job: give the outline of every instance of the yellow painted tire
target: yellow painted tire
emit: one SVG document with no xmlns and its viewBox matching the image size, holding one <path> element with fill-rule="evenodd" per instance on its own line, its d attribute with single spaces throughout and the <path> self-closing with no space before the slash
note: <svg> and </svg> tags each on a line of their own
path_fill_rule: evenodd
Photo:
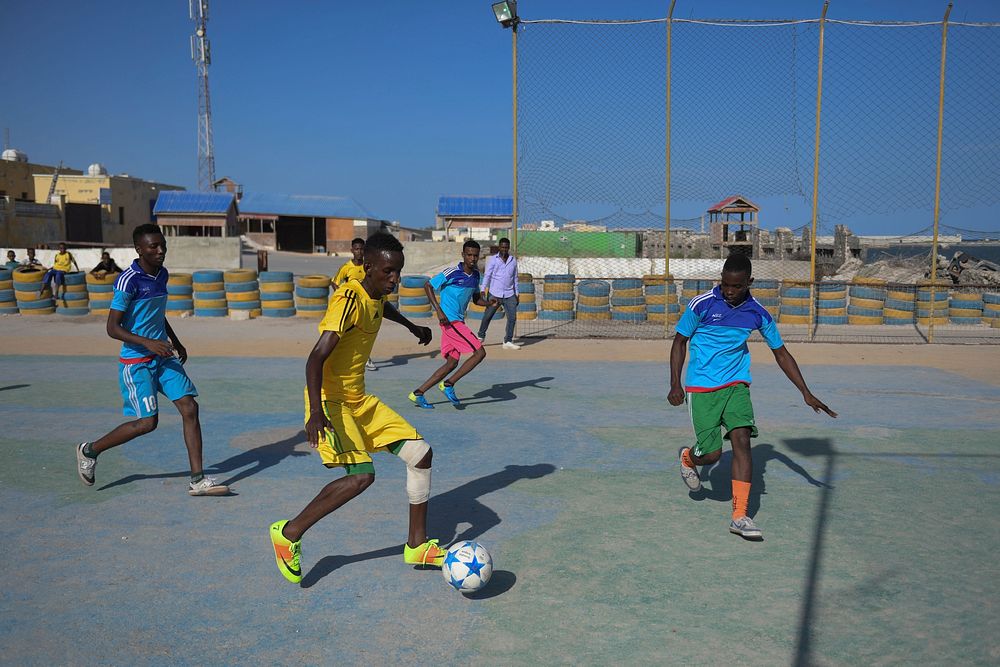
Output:
<svg viewBox="0 0 1000 667">
<path fill-rule="evenodd" d="M 855 297 L 851 297 L 850 301 L 850 305 L 860 308 L 873 309 L 882 309 L 884 306 L 884 301 L 877 299 L 871 299 Z"/>
<path fill-rule="evenodd" d="M 295 316 L 298 317 L 314 319 L 319 319 L 325 316 L 325 311 L 311 311 L 297 310 Z"/>
<path fill-rule="evenodd" d="M 791 297 L 781 297 L 780 302 L 782 306 L 787 306 L 808 307 L 810 304 L 810 299 L 807 297 L 803 298 Z"/>
<path fill-rule="evenodd" d="M 250 269 L 232 269 L 224 272 L 224 282 L 229 283 L 234 283 L 254 281 L 258 279 L 258 274 L 256 270 Z"/>
<path fill-rule="evenodd" d="M 883 286 L 887 284 L 887 280 L 872 278 L 860 277 L 856 277 L 852 280 L 852 284 L 858 285 L 873 286 Z"/>
<path fill-rule="evenodd" d="M 1000 328 L 1000 318 L 992 318 L 991 327 L 992 328 Z"/>
<path fill-rule="evenodd" d="M 579 305 L 594 306 L 606 306 L 610 303 L 608 295 L 602 296 L 584 296 L 582 295 L 578 297 Z"/>
<path fill-rule="evenodd" d="M 982 317 L 982 310 L 978 309 L 949 308 L 949 317 L 966 317 L 975 318 Z"/>
<path fill-rule="evenodd" d="M 287 308 L 294 308 L 295 306 L 294 299 L 285 300 L 263 301 L 261 304 L 264 310 L 272 309 Z"/>
<path fill-rule="evenodd" d="M 537 311 L 518 311 L 516 315 L 516 320 L 535 320 L 537 317 Z"/>
<path fill-rule="evenodd" d="M 188 300 L 192 299 L 192 295 L 188 294 L 189 295 L 177 294 L 168 294 L 168 302 L 173 301 L 177 301 Z"/>
<path fill-rule="evenodd" d="M 983 307 L 984 311 L 996 312 L 1000 312 L 1000 303 L 992 304 L 994 303 L 984 303 Z"/>
<path fill-rule="evenodd" d="M 328 298 L 322 297 L 315 298 L 305 297 L 298 297 L 294 297 L 296 302 L 301 305 L 325 305 L 329 302 Z"/>
<path fill-rule="evenodd" d="M 601 312 L 577 312 L 576 317 L 577 320 L 611 320 L 611 315 L 610 311 L 603 311 Z"/>
<path fill-rule="evenodd" d="M 694 289 L 690 289 L 684 288 L 681 293 L 683 297 L 685 297 L 689 299 L 699 295 L 702 291 Z"/>
<path fill-rule="evenodd" d="M 249 312 L 251 318 L 257 318 L 261 317 L 262 313 L 262 309 L 256 308 L 258 309 L 250 309 L 247 311 L 240 311 L 243 312 Z"/>
<path fill-rule="evenodd" d="M 820 291 L 818 295 L 819 300 L 835 300 L 846 299 L 848 295 L 846 288 L 845 290 L 828 292 Z M 758 291 L 754 290 L 753 292 L 754 296 L 759 296 Z"/>
<path fill-rule="evenodd" d="M 523 283 L 533 282 L 533 275 L 529 273 L 518 273 L 517 278 L 518 282 Z"/>
<path fill-rule="evenodd" d="M 418 316 L 423 316 L 428 317 L 432 315 L 433 311 L 430 306 L 406 306 L 404 305 L 399 307 L 399 311 L 404 314 Z"/>
<path fill-rule="evenodd" d="M 662 295 L 649 295 L 645 296 L 645 301 L 647 305 L 663 305 L 667 304 L 667 299 L 668 295 L 664 294 Z"/>
<path fill-rule="evenodd" d="M 103 285 L 114 284 L 121 273 L 115 273 L 107 274 L 103 277 L 100 278 L 89 273 L 86 273 L 86 284 Z"/>
<path fill-rule="evenodd" d="M 843 308 L 825 308 L 816 310 L 817 316 L 847 316 L 847 308 L 845 307 Z"/>
<path fill-rule="evenodd" d="M 192 283 L 194 295 L 200 292 L 215 291 L 222 291 L 226 288 L 224 282 L 205 282 L 201 283 Z"/>
<path fill-rule="evenodd" d="M 52 298 L 52 292 L 47 288 L 40 294 L 36 291 L 15 291 L 15 299 L 18 301 L 28 302 Z"/>
<path fill-rule="evenodd" d="M 194 308 L 201 310 L 204 309 L 227 308 L 229 303 L 224 299 L 194 299 Z"/>
<path fill-rule="evenodd" d="M 679 318 L 679 313 L 647 313 L 647 321 L 661 323 L 668 321 L 675 324 Z"/>
<path fill-rule="evenodd" d="M 924 301 L 917 301 L 917 310 L 923 310 L 946 311 L 949 309 L 949 302 L 945 300 L 935 301 L 936 302 Z"/>
<path fill-rule="evenodd" d="M 889 308 L 885 308 L 883 312 L 884 318 L 905 319 L 913 319 L 914 315 L 914 311 L 905 311 Z"/>
<path fill-rule="evenodd" d="M 778 323 L 789 324 L 809 324 L 809 315 L 797 315 L 779 314 L 778 319 Z"/>
<path fill-rule="evenodd" d="M 978 293 L 950 292 L 949 295 L 950 300 L 955 301 L 982 301 L 982 294 Z"/>
<path fill-rule="evenodd" d="M 485 311 L 485 307 L 478 305 L 470 301 L 468 308 L 468 311 L 481 313 Z"/>
<path fill-rule="evenodd" d="M 641 297 L 644 295 L 641 287 L 639 288 L 618 289 L 614 290 L 614 296 L 617 297 L 632 298 Z"/>
<path fill-rule="evenodd" d="M 848 323 L 854 325 L 879 325 L 883 324 L 883 317 L 868 316 L 852 315 L 848 315 Z"/>
<path fill-rule="evenodd" d="M 946 325 L 950 322 L 947 317 L 939 317 L 941 316 L 933 318 L 933 324 L 938 325 Z M 916 320 L 917 323 L 925 326 L 930 324 L 932 318 L 922 317 L 918 317 Z"/>
<path fill-rule="evenodd" d="M 387 302 L 394 304 L 397 304 L 399 300 L 399 295 L 397 294 L 389 294 L 386 298 Z"/>
<path fill-rule="evenodd" d="M 226 292 L 226 297 L 227 301 L 232 302 L 260 301 L 260 293 L 257 289 L 253 291 L 243 292 Z"/>
<path fill-rule="evenodd" d="M 170 273 L 168 279 L 168 284 L 175 285 L 192 285 L 192 274 L 188 273 Z"/>
<path fill-rule="evenodd" d="M 259 284 L 259 292 L 272 293 L 292 293 L 294 290 L 294 282 L 264 282 Z"/>
<path fill-rule="evenodd" d="M 13 289 L 13 280 L 0 280 L 0 290 Z"/>
<path fill-rule="evenodd" d="M 423 287 L 405 287 L 400 285 L 398 289 L 398 296 L 409 298 L 427 296 Z"/>
<path fill-rule="evenodd" d="M 39 270 L 26 270 L 23 268 L 17 268 L 13 270 L 12 279 L 14 283 L 27 284 L 40 284 L 46 272 Z"/>
<path fill-rule="evenodd" d="M 751 287 L 751 291 L 754 297 L 767 298 L 772 298 L 780 296 L 778 288 L 768 289 L 764 288 L 760 289 L 756 289 Z"/>
<path fill-rule="evenodd" d="M 111 309 L 91 309 L 90 313 L 93 315 L 107 316 Z"/>
<path fill-rule="evenodd" d="M 331 283 L 331 278 L 328 276 L 319 274 L 314 275 L 304 276 L 299 279 L 297 284 L 302 287 L 312 288 L 325 287 L 330 287 Z"/>
<path fill-rule="evenodd" d="M 547 300 L 543 299 L 542 304 L 542 309 L 552 311 L 568 311 L 573 310 L 574 304 L 572 300 Z"/>
<path fill-rule="evenodd" d="M 613 309 L 615 312 L 630 313 L 646 313 L 646 307 L 644 303 L 640 305 L 624 306 L 614 306 Z"/>
<path fill-rule="evenodd" d="M 48 308 L 28 309 L 21 309 L 19 314 L 26 315 L 46 315 L 55 313 L 55 307 Z"/>
<path fill-rule="evenodd" d="M 543 287 L 543 291 L 549 293 L 573 293 L 573 283 L 554 283 L 546 282 Z"/>
<path fill-rule="evenodd" d="M 87 288 L 86 284 L 77 284 L 73 285 L 66 285 L 65 287 L 67 293 L 75 293 L 86 292 Z"/>
<path fill-rule="evenodd" d="M 672 274 L 663 275 L 653 274 L 647 274 L 641 277 L 644 285 L 664 285 L 669 283 L 673 283 L 674 278 Z"/>
<path fill-rule="evenodd" d="M 526 304 L 531 303 L 535 303 L 535 293 L 521 293 L 519 296 L 519 303 Z M 997 305 L 1000 307 L 1000 304 Z"/>
<path fill-rule="evenodd" d="M 905 301 L 915 301 L 915 291 L 909 291 L 889 290 L 887 293 L 887 299 L 891 299 Z"/>
</svg>

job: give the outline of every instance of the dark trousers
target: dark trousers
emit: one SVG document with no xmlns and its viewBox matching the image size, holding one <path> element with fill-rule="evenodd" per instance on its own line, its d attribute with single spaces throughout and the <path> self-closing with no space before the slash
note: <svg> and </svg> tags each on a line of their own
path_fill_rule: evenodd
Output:
<svg viewBox="0 0 1000 667">
<path fill-rule="evenodd" d="M 516 296 L 498 298 L 504 309 L 506 320 L 506 327 L 505 336 L 503 342 L 512 342 L 516 322 L 517 302 Z M 498 310 L 498 306 L 488 306 L 484 312 L 478 333 L 480 338 L 485 338 L 487 329 L 493 317 Z"/>
</svg>

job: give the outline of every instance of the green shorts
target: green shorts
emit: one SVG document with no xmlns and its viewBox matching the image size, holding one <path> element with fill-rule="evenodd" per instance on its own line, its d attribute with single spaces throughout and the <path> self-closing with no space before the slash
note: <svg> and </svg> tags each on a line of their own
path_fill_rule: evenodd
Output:
<svg viewBox="0 0 1000 667">
<path fill-rule="evenodd" d="M 750 395 L 749 386 L 740 383 L 709 392 L 692 392 L 687 395 L 689 410 L 696 439 L 693 455 L 700 457 L 721 449 L 723 444 L 720 426 L 726 430 L 725 438 L 729 440 L 731 431 L 737 428 L 747 427 L 751 429 L 751 437 L 757 437 L 758 431 L 755 425 L 754 415 Z"/>
</svg>

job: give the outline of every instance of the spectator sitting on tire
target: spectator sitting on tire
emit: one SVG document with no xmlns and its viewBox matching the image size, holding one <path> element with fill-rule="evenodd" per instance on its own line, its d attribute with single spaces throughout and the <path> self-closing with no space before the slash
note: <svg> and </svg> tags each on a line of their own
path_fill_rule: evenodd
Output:
<svg viewBox="0 0 1000 667">
<path fill-rule="evenodd" d="M 117 274 L 122 273 L 122 269 L 118 266 L 107 251 L 103 251 L 101 257 L 101 262 L 92 269 L 90 273 L 97 278 L 101 279 L 105 278 L 108 274 Z"/>
</svg>

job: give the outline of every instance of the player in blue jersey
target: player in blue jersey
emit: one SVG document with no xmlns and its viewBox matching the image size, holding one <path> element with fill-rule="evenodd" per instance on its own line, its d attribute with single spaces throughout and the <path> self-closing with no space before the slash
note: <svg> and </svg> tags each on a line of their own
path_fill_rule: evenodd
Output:
<svg viewBox="0 0 1000 667">
<path fill-rule="evenodd" d="M 155 430 L 158 422 L 157 394 L 162 393 L 173 401 L 183 419 L 183 430 L 191 471 L 188 493 L 193 496 L 229 494 L 228 487 L 203 474 L 201 430 L 198 405 L 194 398 L 199 393 L 182 368 L 188 354 L 166 319 L 168 272 L 163 267 L 167 246 L 160 228 L 153 224 L 143 224 L 134 229 L 133 239 L 138 258 L 117 278 L 106 330 L 110 337 L 121 341 L 119 380 L 125 415 L 134 419 L 122 424 L 96 441 L 79 443 L 76 448 L 79 478 L 88 486 L 94 485 L 98 454 Z"/>
<path fill-rule="evenodd" d="M 465 324 L 465 314 L 470 300 L 481 306 L 498 305 L 498 299 L 484 299 L 480 292 L 481 277 L 477 267 L 481 248 L 478 242 L 468 239 L 463 246 L 462 262 L 436 275 L 424 287 L 427 297 L 437 314 L 441 328 L 441 352 L 445 362 L 425 383 L 409 394 L 409 399 L 419 407 L 430 410 L 434 406 L 424 398 L 424 392 L 436 385 L 453 405 L 460 407 L 461 403 L 455 392 L 454 385 L 486 358 L 486 352 L 477 336 Z M 458 363 L 463 352 L 471 355 L 459 368 Z M 434 289 L 440 290 L 440 298 L 435 296 Z"/>
<path fill-rule="evenodd" d="M 668 398 L 671 405 L 680 406 L 687 398 L 696 440 L 694 448 L 682 447 L 679 452 L 682 479 L 691 491 L 700 491 L 701 485 L 696 466 L 712 465 L 720 459 L 723 445 L 722 427 L 732 448 L 733 458 L 731 467 L 733 504 L 730 532 L 751 539 L 762 539 L 762 531 L 747 514 L 752 472 L 750 439 L 758 435 L 749 390 L 751 381 L 749 349 L 746 342 L 753 330 L 759 330 L 780 368 L 802 394 L 805 403 L 817 412 L 822 411 L 832 417 L 838 416 L 810 392 L 794 359 L 784 345 L 772 316 L 752 296 L 749 289 L 753 281 L 750 259 L 744 255 L 731 255 L 723 266 L 720 285 L 692 299 L 678 324 L 670 355 L 670 387 Z M 680 378 L 690 340 L 691 356 L 683 386 Z"/>
</svg>

